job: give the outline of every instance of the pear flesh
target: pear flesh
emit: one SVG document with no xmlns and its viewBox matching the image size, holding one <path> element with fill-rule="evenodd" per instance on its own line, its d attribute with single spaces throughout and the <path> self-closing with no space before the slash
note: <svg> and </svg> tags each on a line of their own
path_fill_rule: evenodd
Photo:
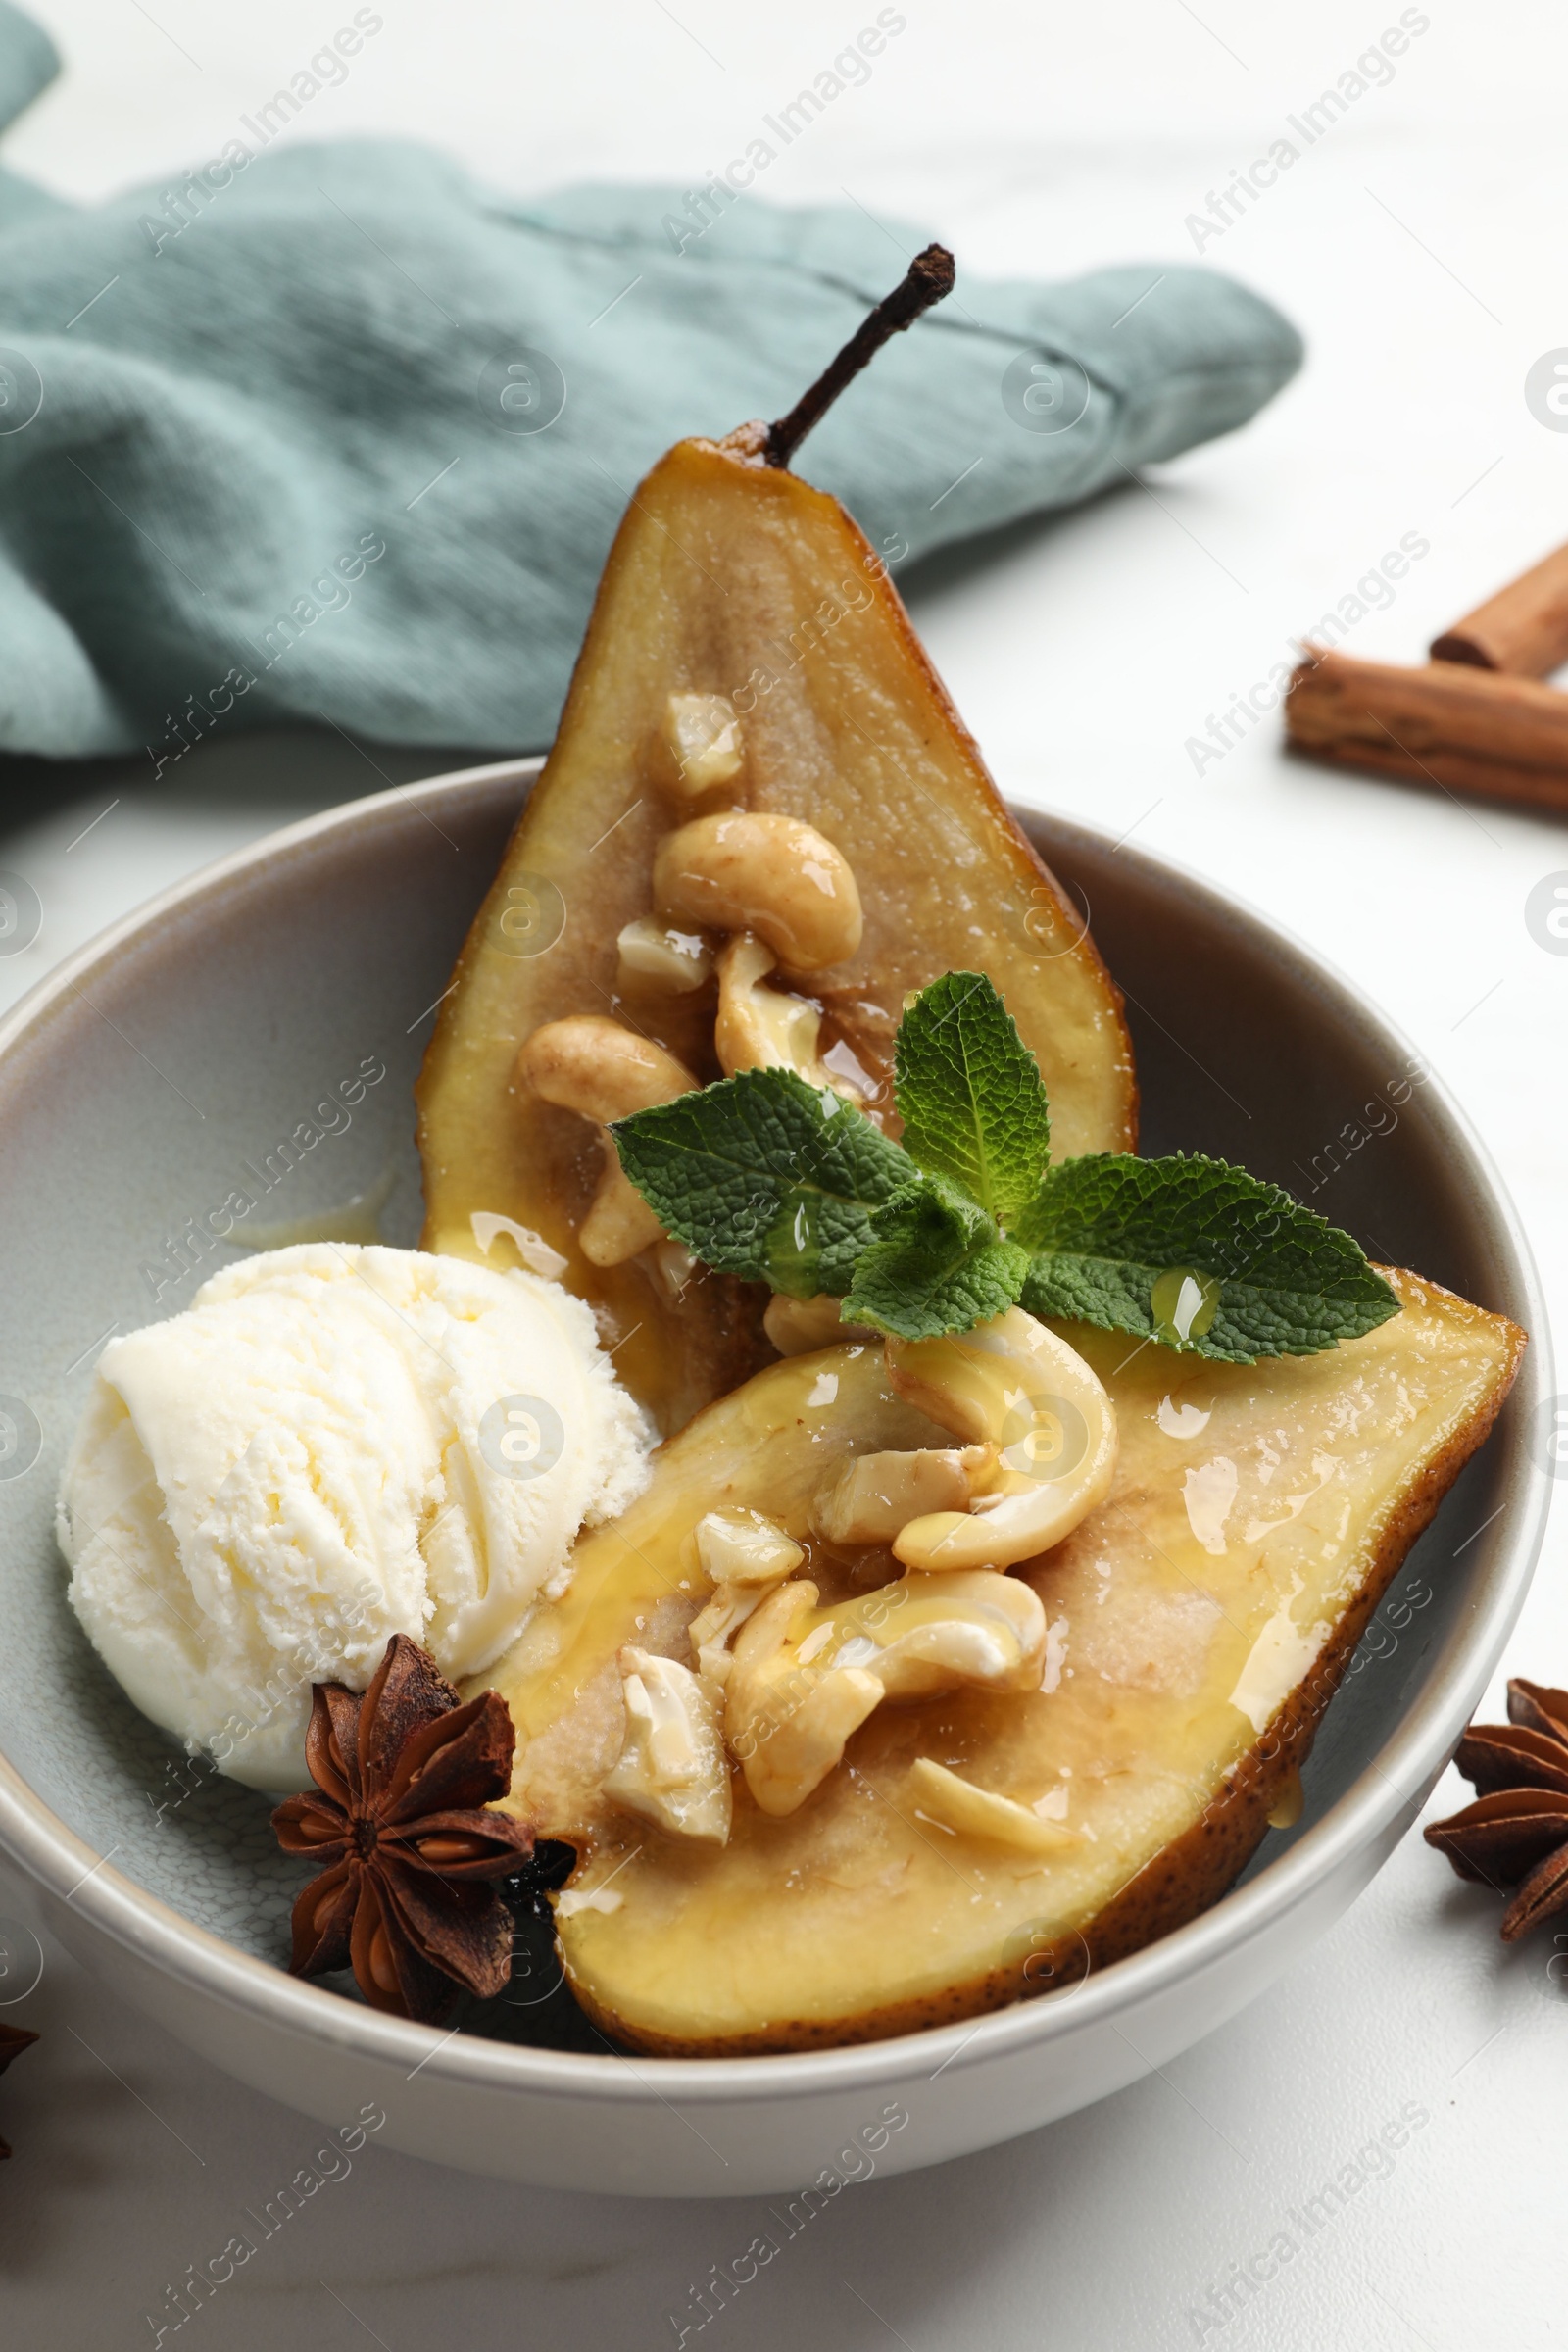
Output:
<svg viewBox="0 0 1568 2352">
<path fill-rule="evenodd" d="M 1110 1496 L 1053 1551 L 1017 1570 L 1041 1596 L 1050 1630 L 1042 1685 L 1027 1694 L 971 1690 L 875 1710 L 815 1794 L 783 1819 L 760 1812 L 737 1772 L 728 1843 L 698 1846 L 618 1810 L 603 1791 L 625 1729 L 616 1655 L 623 1642 L 690 1661 L 685 1628 L 710 1594 L 692 1531 L 714 1506 L 754 1506 L 789 1531 L 828 1602 L 898 1575 L 890 1553 L 838 1553 L 811 1530 L 811 1498 L 857 1455 L 952 1443 L 893 1390 L 878 1347 L 843 1346 L 776 1364 L 710 1408 L 657 1455 L 654 1484 L 620 1520 L 582 1539 L 568 1594 L 534 1622 L 495 1674 L 520 1734 L 512 1803 L 580 1857 L 557 1922 L 564 1966 L 582 2007 L 624 2044 L 655 2052 L 715 2055 L 798 2050 L 906 2032 L 985 2011 L 1104 1965 L 1196 1916 L 1234 1881 L 1288 1796 L 1341 1674 L 1393 1574 L 1501 1406 L 1524 1344 L 1516 1327 L 1406 1273 L 1390 1273 L 1404 1311 L 1370 1334 L 1320 1354 L 1239 1366 L 1204 1361 L 1083 1327 L 1060 1327 L 1111 1392 L 1120 1429 L 1120 1459 Z"/>
</svg>

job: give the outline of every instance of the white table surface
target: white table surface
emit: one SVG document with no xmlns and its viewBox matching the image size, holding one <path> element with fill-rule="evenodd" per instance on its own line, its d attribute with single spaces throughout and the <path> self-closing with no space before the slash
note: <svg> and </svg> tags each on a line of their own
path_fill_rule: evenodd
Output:
<svg viewBox="0 0 1568 2352">
<path fill-rule="evenodd" d="M 1079 514 L 928 572 L 913 601 L 932 654 L 1009 793 L 1108 825 L 1190 863 L 1304 934 L 1389 1010 L 1471 1109 L 1522 1209 L 1553 1300 L 1568 1287 L 1568 1247 L 1552 1166 L 1568 1126 L 1562 1083 L 1568 961 L 1538 947 L 1523 918 L 1530 887 L 1568 864 L 1568 824 L 1287 762 L 1272 720 L 1198 777 L 1184 745 L 1408 531 L 1431 551 L 1348 642 L 1371 656 L 1417 660 L 1429 635 L 1568 533 L 1568 443 L 1526 409 L 1525 371 L 1568 336 L 1562 289 L 1564 19 L 1544 0 L 1434 5 L 1389 87 L 1374 88 L 1203 256 L 1279 300 L 1309 336 L 1309 368 L 1256 425 Z M 1352 1912 L 1273 1992 L 1165 2072 L 1036 2136 L 933 2172 L 851 2188 L 691 2344 L 1161 2351 L 1197 2342 L 1285 2351 L 1546 2346 L 1562 2340 L 1561 2182 L 1568 2174 L 1568 2020 L 1548 1934 L 1505 1954 L 1493 1898 L 1462 1889 L 1413 1834 Z M 1125 0 L 1114 11 L 1003 0 L 907 0 L 907 25 L 876 67 L 769 174 L 770 200 L 835 198 L 927 220 L 978 270 L 1054 271 L 1194 251 L 1184 220 L 1399 17 L 1396 4 Z M 20 2151 L 0 2180 L 0 2341 L 12 2352 L 150 2343 L 165 2291 L 314 2153 L 318 2130 L 197 2062 L 51 1949 L 37 1990 L 4 2014 L 45 2034 L 0 2088 L 0 2125 Z M 607 2352 L 674 2342 L 691 2286 L 745 2246 L 757 2224 L 745 2203 L 669 2206 L 515 2191 L 371 2147 L 176 2336 L 218 2352 L 590 2345 Z M 581 174 L 696 177 L 822 67 L 876 11 L 802 0 L 786 13 L 717 0 L 605 0 L 591 13 L 519 0 L 382 1 L 386 26 L 299 130 L 397 129 L 444 142 L 496 180 L 527 188 Z M 200 0 L 41 0 L 72 71 L 8 142 L 6 160 L 83 199 L 207 153 L 353 12 L 298 0 L 243 11 Z M 60 777 L 56 812 L 0 843 L 45 903 L 37 948 L 0 966 L 0 999 L 161 884 L 320 801 L 375 786 L 370 774 L 259 744 L 173 800 L 149 791 L 137 766 Z M 1206 2299 L 1408 2104 L 1426 2116 L 1394 2161 L 1223 2321 Z M 1568 1682 L 1568 1611 L 1558 1526 L 1507 1657 L 1515 1671 Z M 1449 1774 L 1432 1811 L 1469 1794 Z"/>
</svg>

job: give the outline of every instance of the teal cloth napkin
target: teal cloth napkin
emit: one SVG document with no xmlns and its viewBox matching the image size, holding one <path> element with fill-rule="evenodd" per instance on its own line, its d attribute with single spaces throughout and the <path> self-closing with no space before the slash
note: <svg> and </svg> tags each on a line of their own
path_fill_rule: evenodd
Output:
<svg viewBox="0 0 1568 2352">
<path fill-rule="evenodd" d="M 0 172 L 0 749 L 72 757 L 147 748 L 158 772 L 215 728 L 315 718 L 382 741 L 528 749 L 550 739 L 610 538 L 640 474 L 672 440 L 784 413 L 902 270 L 925 232 L 848 208 L 782 210 L 752 196 L 597 185 L 522 201 L 476 186 L 454 163 L 413 144 L 369 140 L 272 147 L 264 116 L 189 177 L 80 210 Z M 893 561 L 1067 503 L 1247 421 L 1300 365 L 1299 336 L 1264 300 L 1209 270 L 1173 264 L 1108 269 L 1065 284 L 983 280 L 962 270 L 954 296 L 881 354 L 806 443 L 797 469 L 836 493 Z M 13 119 L 59 71 L 48 36 L 0 0 L 0 122 Z"/>
</svg>

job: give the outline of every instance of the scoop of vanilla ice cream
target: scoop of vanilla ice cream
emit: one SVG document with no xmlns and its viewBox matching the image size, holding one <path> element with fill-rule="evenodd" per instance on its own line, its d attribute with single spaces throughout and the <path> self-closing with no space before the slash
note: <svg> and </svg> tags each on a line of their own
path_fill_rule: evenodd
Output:
<svg viewBox="0 0 1568 2352">
<path fill-rule="evenodd" d="M 310 1244 L 249 1257 L 206 1282 L 188 1310 L 107 1346 L 62 1479 L 57 1519 L 72 1606 L 112 1672 L 144 1713 L 246 1784 L 273 1790 L 305 1787 L 304 1739 L 313 1681 L 367 1688 L 394 1632 L 413 1635 L 452 1680 L 485 1671 L 516 1636 L 536 1603 L 564 1591 L 578 1528 L 617 1514 L 643 1488 L 654 1432 L 642 1410 L 618 1384 L 585 1304 L 540 1276 L 396 1249 Z"/>
</svg>

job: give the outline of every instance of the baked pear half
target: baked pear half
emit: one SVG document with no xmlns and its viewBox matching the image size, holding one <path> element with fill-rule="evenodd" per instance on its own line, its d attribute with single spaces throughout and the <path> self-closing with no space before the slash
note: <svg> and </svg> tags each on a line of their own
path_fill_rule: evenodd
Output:
<svg viewBox="0 0 1568 2352">
<path fill-rule="evenodd" d="M 1054 1325 L 1112 1398 L 1120 1446 L 1104 1496 L 1054 1548 L 1003 1574 L 912 1573 L 866 1535 L 877 1492 L 937 1493 L 963 1470 L 950 1421 L 939 1427 L 893 1376 L 897 1346 L 841 1345 L 765 1368 L 660 1449 L 651 1486 L 624 1516 L 579 1543 L 570 1592 L 536 1619 L 495 1675 L 520 1735 L 512 1804 L 579 1856 L 555 1912 L 565 1973 L 582 2007 L 623 2045 L 663 2054 L 779 2053 L 884 2036 L 983 2013 L 1102 1967 L 1193 1918 L 1233 1883 L 1275 1817 L 1288 1820 L 1316 1727 L 1378 1599 L 1507 1396 L 1525 1340 L 1515 1326 L 1409 1274 L 1388 1273 L 1402 1311 L 1364 1336 L 1315 1354 L 1242 1364 L 1209 1361 L 1081 1325 Z M 718 1714 L 753 1734 L 716 1748 Z M 672 1718 L 675 1688 L 709 1694 Z"/>
<path fill-rule="evenodd" d="M 458 962 L 417 1088 L 429 1250 L 552 1271 L 598 1308 L 622 1378 L 669 1431 L 766 1360 L 762 1289 L 693 1271 L 617 1173 L 610 1121 L 744 1067 L 784 1065 L 844 1094 L 897 1133 L 890 1082 L 893 1039 L 905 998 L 954 967 L 987 972 L 1002 993 L 1046 1080 L 1058 1156 L 1136 1146 L 1136 1088 L 1121 1002 L 1072 903 L 1020 833 L 917 640 L 886 565 L 838 502 L 770 459 L 769 428 L 751 424 L 723 441 L 686 440 L 669 451 L 634 492 L 611 551 L 554 747 Z"/>
</svg>

